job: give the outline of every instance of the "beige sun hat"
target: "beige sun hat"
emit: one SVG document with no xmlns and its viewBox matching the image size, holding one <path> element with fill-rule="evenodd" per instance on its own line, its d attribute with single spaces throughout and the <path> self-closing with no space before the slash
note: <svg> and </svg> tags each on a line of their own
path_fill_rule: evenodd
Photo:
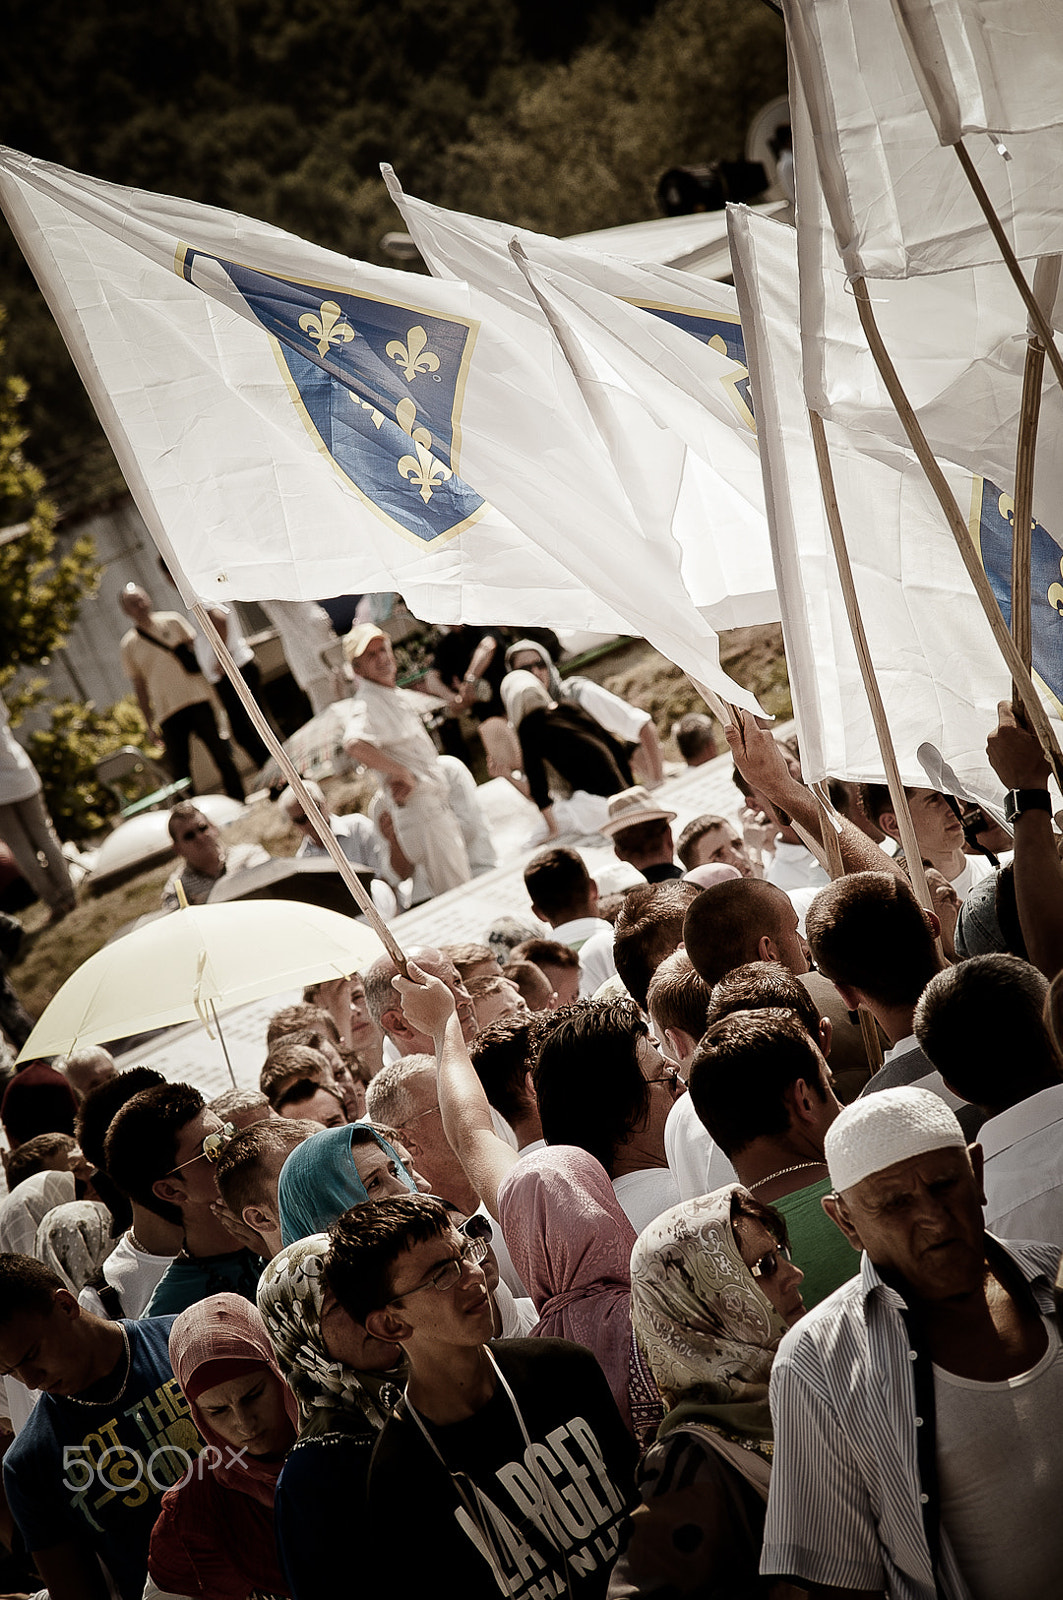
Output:
<svg viewBox="0 0 1063 1600">
<path fill-rule="evenodd" d="M 608 801 L 608 819 L 598 830 L 608 838 L 628 828 L 659 820 L 674 821 L 677 814 L 673 811 L 665 809 L 655 802 L 649 791 L 641 784 L 612 795 Z"/>
</svg>

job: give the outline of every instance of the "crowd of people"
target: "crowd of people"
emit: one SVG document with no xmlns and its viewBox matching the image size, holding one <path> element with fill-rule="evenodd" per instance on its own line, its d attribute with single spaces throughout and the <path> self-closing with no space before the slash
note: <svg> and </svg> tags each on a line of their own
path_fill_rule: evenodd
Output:
<svg viewBox="0 0 1063 1600">
<path fill-rule="evenodd" d="M 316 1600 L 340 1582 L 431 1589 L 453 1581 L 466 1596 L 741 1599 L 752 1595 L 1047 1600 L 1059 1579 L 1053 1512 L 1063 1486 L 1055 1426 L 1063 1369 L 1054 1287 L 1063 1245 L 1063 874 L 1041 747 L 1005 704 L 988 753 L 1008 793 L 1009 832 L 947 794 L 912 789 L 907 798 L 935 909 L 915 898 L 888 789 L 835 784 L 832 822 L 801 777 L 800 751 L 745 718 L 727 731 L 746 826 L 710 812 L 683 827 L 653 792 L 664 770 L 651 720 L 593 685 L 560 678 L 547 645 L 479 630 L 451 639 L 435 670 L 457 706 L 478 708 L 491 770 L 525 790 L 552 834 L 565 788 L 593 794 L 627 888 L 603 891 L 578 851 L 546 839 L 524 869 L 524 893 L 472 942 L 420 948 L 314 985 L 269 1021 L 258 1085 L 214 1098 L 141 1066 L 119 1071 L 101 1048 L 25 1067 L 8 1084 L 0 1110 L 10 1152 L 0 1218 L 0 1367 L 11 1436 L 4 1457 L 4 1589 L 66 1600 L 168 1596 Z M 455 787 L 378 626 L 358 623 L 344 643 L 358 685 L 347 748 L 382 780 L 371 814 L 324 818 L 393 914 L 402 881 L 433 895 L 469 879 L 478 857 Z M 168 825 L 181 862 L 166 893 L 195 901 L 240 860 L 193 803 L 176 804 Z M 692 767 L 714 748 L 705 720 L 683 719 L 681 749 Z M 323 848 L 296 795 L 280 799 L 309 851 Z M 135 636 L 129 657 L 159 673 L 159 647 Z M 828 827 L 843 873 L 826 871 Z"/>
</svg>

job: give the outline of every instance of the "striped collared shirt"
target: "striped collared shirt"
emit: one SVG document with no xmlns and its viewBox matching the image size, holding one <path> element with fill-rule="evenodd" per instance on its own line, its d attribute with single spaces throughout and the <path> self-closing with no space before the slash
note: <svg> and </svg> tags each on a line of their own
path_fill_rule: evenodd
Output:
<svg viewBox="0 0 1063 1600">
<path fill-rule="evenodd" d="M 859 1276 L 837 1290 L 792 1328 L 782 1342 L 772 1371 L 770 1396 L 775 1435 L 775 1452 L 761 1566 L 762 1573 L 786 1575 L 818 1584 L 888 1593 L 891 1600 L 971 1600 L 943 1530 L 936 1586 L 923 1517 L 930 1487 L 920 1479 L 917 1430 L 924 1424 L 916 1409 L 914 1363 L 921 1359 L 908 1336 L 903 1297 L 883 1281 L 864 1252 Z M 1051 1285 L 1060 1253 L 1055 1245 L 1007 1243 L 1006 1250 L 1028 1283 L 1041 1313 L 1055 1315 Z"/>
</svg>

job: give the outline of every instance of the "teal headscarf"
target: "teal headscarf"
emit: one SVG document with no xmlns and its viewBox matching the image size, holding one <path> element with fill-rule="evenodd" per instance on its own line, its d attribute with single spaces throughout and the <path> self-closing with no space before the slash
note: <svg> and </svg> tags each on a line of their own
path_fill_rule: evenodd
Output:
<svg viewBox="0 0 1063 1600">
<path fill-rule="evenodd" d="M 395 1162 L 398 1174 L 412 1194 L 418 1193 L 416 1185 L 392 1146 L 365 1123 L 323 1129 L 291 1150 L 281 1170 L 278 1193 L 282 1241 L 285 1246 L 314 1234 L 325 1231 L 348 1208 L 368 1202 L 369 1198 L 358 1174 L 352 1152 L 352 1139 L 356 1132 L 374 1142 Z"/>
</svg>

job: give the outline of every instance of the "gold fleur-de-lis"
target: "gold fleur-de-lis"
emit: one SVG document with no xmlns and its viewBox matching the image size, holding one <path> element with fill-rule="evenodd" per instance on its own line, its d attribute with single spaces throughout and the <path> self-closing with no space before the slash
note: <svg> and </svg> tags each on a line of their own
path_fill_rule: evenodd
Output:
<svg viewBox="0 0 1063 1600">
<path fill-rule="evenodd" d="M 397 461 L 397 469 L 400 475 L 418 489 L 423 502 L 427 505 L 436 489 L 440 488 L 452 475 L 452 471 L 432 454 L 432 436 L 425 427 L 414 427 L 417 407 L 407 397 L 396 406 L 396 419 L 403 430 L 411 439 L 416 449 L 416 455 L 404 455 Z"/>
<path fill-rule="evenodd" d="M 385 420 L 384 413 L 356 395 L 354 391 L 347 390 L 351 399 L 370 414 L 370 419 L 378 432 Z"/>
<path fill-rule="evenodd" d="M 316 343 L 319 356 L 324 357 L 331 346 L 351 342 L 356 336 L 356 332 L 346 320 L 341 320 L 342 314 L 340 306 L 334 300 L 321 303 L 319 316 L 308 312 L 299 318 L 299 327 Z"/>
<path fill-rule="evenodd" d="M 425 329 L 418 325 L 408 329 L 405 346 L 400 340 L 393 340 L 386 345 L 386 354 L 403 367 L 405 376 L 408 382 L 412 382 L 416 376 L 436 372 L 440 365 L 438 357 L 425 349 L 428 339 Z"/>
</svg>

